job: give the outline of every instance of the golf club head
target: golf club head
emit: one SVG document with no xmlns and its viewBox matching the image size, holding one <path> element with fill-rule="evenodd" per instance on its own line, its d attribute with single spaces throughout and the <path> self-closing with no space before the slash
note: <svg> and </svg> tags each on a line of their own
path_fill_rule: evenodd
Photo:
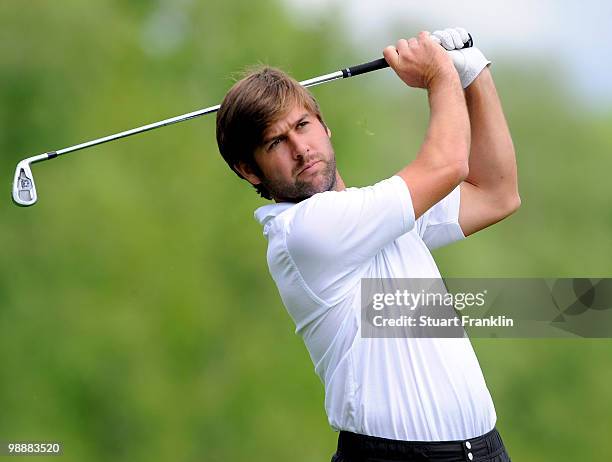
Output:
<svg viewBox="0 0 612 462">
<path fill-rule="evenodd" d="M 37 202 L 37 195 L 34 181 L 30 166 L 30 162 L 26 159 L 18 163 L 15 173 L 12 191 L 12 197 L 14 202 L 20 206 L 31 206 Z"/>
</svg>

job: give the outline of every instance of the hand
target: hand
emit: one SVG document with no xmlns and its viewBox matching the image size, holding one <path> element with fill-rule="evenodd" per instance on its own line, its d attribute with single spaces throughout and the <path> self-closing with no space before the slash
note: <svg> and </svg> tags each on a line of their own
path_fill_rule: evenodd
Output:
<svg viewBox="0 0 612 462">
<path fill-rule="evenodd" d="M 473 47 L 469 48 L 463 48 L 465 43 L 467 43 L 470 37 L 465 29 L 458 27 L 456 28 L 448 28 L 442 31 L 436 31 L 431 35 L 431 39 L 446 49 L 451 57 L 454 65 L 459 75 L 463 89 L 467 88 L 476 78 L 486 66 L 491 63 L 478 48 Z"/>
<path fill-rule="evenodd" d="M 389 46 L 384 49 L 383 54 L 388 64 L 408 86 L 429 89 L 439 81 L 453 78 L 454 71 L 452 61 L 444 49 L 431 39 L 429 32 L 420 32 L 416 38 L 404 39 L 399 40 L 395 46 Z"/>
</svg>

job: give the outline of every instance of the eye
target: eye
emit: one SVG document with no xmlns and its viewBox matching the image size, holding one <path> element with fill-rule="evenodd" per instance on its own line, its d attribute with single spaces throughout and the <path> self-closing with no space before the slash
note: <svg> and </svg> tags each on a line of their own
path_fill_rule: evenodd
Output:
<svg viewBox="0 0 612 462">
<path fill-rule="evenodd" d="M 305 126 L 309 124 L 310 123 L 306 120 L 303 121 L 298 124 L 298 128 L 299 126 L 300 128 Z"/>
<path fill-rule="evenodd" d="M 268 149 L 267 150 L 269 151 L 273 149 L 279 144 L 281 140 L 280 138 L 276 138 L 268 145 Z"/>
</svg>

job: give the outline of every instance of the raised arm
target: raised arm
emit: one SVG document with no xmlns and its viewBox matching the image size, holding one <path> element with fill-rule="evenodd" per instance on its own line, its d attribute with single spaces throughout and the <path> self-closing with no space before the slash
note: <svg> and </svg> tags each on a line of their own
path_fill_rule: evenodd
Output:
<svg viewBox="0 0 612 462">
<path fill-rule="evenodd" d="M 471 126 L 471 151 L 469 159 L 469 174 L 460 187 L 461 197 L 459 223 L 466 237 L 505 218 L 517 210 L 520 205 L 515 154 L 512 140 L 490 70 L 486 67 L 465 91 Z"/>
<path fill-rule="evenodd" d="M 459 77 L 448 54 L 425 32 L 421 32 L 418 37 L 399 41 L 395 47 L 391 46 L 384 49 L 384 56 L 389 65 L 406 84 L 412 87 L 424 88 L 428 91 L 430 114 L 429 125 L 425 139 L 415 159 L 401 170 L 398 174 L 406 183 L 410 192 L 416 219 L 435 204 L 445 197 L 468 176 L 468 159 L 470 147 L 470 126 L 467 107 Z"/>
</svg>

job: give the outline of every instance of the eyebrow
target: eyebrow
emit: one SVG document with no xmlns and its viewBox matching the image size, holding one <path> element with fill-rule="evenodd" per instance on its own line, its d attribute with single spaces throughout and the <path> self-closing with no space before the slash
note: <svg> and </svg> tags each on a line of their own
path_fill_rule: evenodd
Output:
<svg viewBox="0 0 612 462">
<path fill-rule="evenodd" d="M 275 135 L 269 135 L 265 137 L 261 145 L 265 145 L 277 138 L 284 135 L 288 130 L 287 131 L 274 134 Z M 290 129 L 293 128 L 303 121 L 303 120 L 311 115 L 307 112 L 303 114 L 296 120 L 296 121 L 290 124 Z"/>
</svg>

